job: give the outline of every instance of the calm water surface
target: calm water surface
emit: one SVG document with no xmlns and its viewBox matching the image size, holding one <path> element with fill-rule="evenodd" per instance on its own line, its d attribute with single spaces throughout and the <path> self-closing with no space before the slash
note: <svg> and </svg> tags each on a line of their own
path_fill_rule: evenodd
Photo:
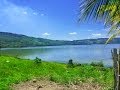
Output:
<svg viewBox="0 0 120 90">
<path fill-rule="evenodd" d="M 6 55 L 17 56 L 21 58 L 32 59 L 36 59 L 34 58 L 38 57 L 44 60 L 45 61 L 49 61 L 64 62 L 64 63 L 68 62 L 69 59 L 73 59 L 75 61 L 73 62 L 84 63 L 91 63 L 93 61 L 103 61 L 105 65 L 109 65 L 111 66 L 112 64 L 111 49 L 116 48 L 120 48 L 120 44 L 110 44 L 112 45 L 108 44 L 110 45 L 80 45 L 64 46 L 52 46 L 40 47 L 36 47 L 20 48 L 5 48 L 4 50 L 4 48 L 0 50 L 0 54 L 2 55 Z"/>
</svg>

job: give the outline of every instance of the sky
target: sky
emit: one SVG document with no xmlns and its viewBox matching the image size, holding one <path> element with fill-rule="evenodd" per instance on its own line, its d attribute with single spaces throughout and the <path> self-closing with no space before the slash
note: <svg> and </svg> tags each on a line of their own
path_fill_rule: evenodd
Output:
<svg viewBox="0 0 120 90">
<path fill-rule="evenodd" d="M 82 22 L 78 23 L 79 9 L 79 0 L 0 0 L 0 32 L 9 32 L 19 34 L 23 34 L 28 36 L 45 38 L 49 39 L 58 40 L 79 40 L 83 39 L 100 38 L 108 37 L 107 32 L 108 34 L 108 29 L 106 28 L 104 28 L 103 22 L 95 22 L 91 20 L 87 22 Z"/>
</svg>

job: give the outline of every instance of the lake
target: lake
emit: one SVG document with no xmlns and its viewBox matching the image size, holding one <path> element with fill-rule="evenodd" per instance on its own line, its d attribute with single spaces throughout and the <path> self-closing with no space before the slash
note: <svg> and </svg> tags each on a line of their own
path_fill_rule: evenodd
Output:
<svg viewBox="0 0 120 90">
<path fill-rule="evenodd" d="M 65 63 L 68 62 L 69 59 L 74 59 L 72 60 L 76 63 L 90 63 L 94 61 L 96 62 L 101 61 L 103 61 L 104 64 L 108 66 L 112 66 L 112 60 L 111 53 L 111 49 L 116 48 L 120 48 L 120 44 L 109 44 L 107 45 L 75 45 L 59 46 L 51 46 L 39 47 L 35 47 L 19 48 L 3 48 L 0 50 L 0 54 L 3 55 L 17 56 L 21 58 L 32 59 L 36 59 L 34 58 L 38 57 L 45 61 L 52 61 Z"/>
</svg>

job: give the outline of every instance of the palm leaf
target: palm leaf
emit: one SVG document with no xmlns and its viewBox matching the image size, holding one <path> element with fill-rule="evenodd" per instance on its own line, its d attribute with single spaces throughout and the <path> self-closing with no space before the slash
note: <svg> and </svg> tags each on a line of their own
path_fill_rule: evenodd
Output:
<svg viewBox="0 0 120 90">
<path fill-rule="evenodd" d="M 103 20 L 105 24 L 105 27 L 109 27 L 110 29 L 111 30 L 107 33 L 111 35 L 109 39 L 108 38 L 107 42 L 111 40 L 117 36 L 119 36 L 120 34 L 120 0 L 85 0 L 81 2 L 80 7 L 80 11 L 82 11 L 80 14 L 79 21 L 84 21 L 92 19 L 99 20 Z"/>
<path fill-rule="evenodd" d="M 107 39 L 106 44 L 113 40 L 115 37 L 120 35 L 120 28 L 116 33 L 112 34 L 108 40 Z"/>
</svg>

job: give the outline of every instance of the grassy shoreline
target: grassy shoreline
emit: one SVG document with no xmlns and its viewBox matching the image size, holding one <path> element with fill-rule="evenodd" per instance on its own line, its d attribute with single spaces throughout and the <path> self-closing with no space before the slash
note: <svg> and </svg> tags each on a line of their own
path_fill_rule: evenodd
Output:
<svg viewBox="0 0 120 90">
<path fill-rule="evenodd" d="M 69 83 L 76 84 L 88 82 L 93 83 L 97 83 L 103 86 L 106 90 L 111 89 L 112 89 L 113 83 L 113 70 L 112 68 L 96 66 L 91 65 L 87 64 L 77 65 L 73 67 L 68 67 L 67 64 L 63 64 L 54 62 L 46 62 L 42 61 L 42 62 L 37 64 L 36 62 L 32 60 L 22 59 L 14 57 L 6 56 L 0 56 L 0 90 L 10 90 L 10 86 L 13 84 L 17 84 L 21 82 L 27 81 L 36 78 L 47 79 L 58 83 L 65 84 L 71 84 Z"/>
</svg>

